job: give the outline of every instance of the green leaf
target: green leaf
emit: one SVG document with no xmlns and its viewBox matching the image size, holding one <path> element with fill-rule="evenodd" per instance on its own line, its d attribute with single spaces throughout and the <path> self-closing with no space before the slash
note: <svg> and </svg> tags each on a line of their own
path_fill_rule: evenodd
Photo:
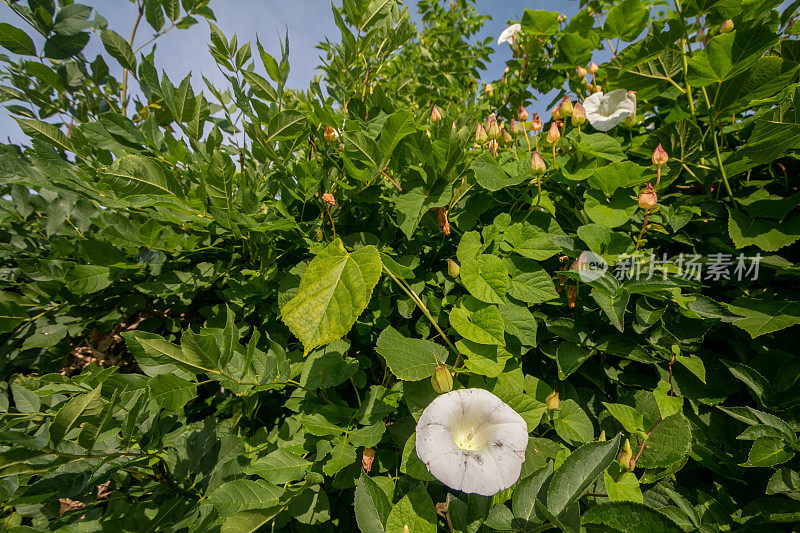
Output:
<svg viewBox="0 0 800 533">
<path fill-rule="evenodd" d="M 114 165 L 103 171 L 103 178 L 111 190 L 120 198 L 126 198 L 134 196 L 144 196 L 171 197 L 181 204 L 184 195 L 180 184 L 172 173 L 159 162 L 154 159 L 137 154 L 131 154 L 123 157 L 116 161 Z"/>
<path fill-rule="evenodd" d="M 172 412 L 180 411 L 190 400 L 197 397 L 196 386 L 195 384 L 172 374 L 165 373 L 153 377 L 149 383 L 150 397 L 155 400 L 157 404 L 166 410 Z"/>
<path fill-rule="evenodd" d="M 661 380 L 656 388 L 653 392 L 653 394 L 662 418 L 666 418 L 680 411 L 683 405 L 683 398 L 681 397 L 672 396 L 669 394 L 671 390 L 670 386 L 666 381 Z"/>
<path fill-rule="evenodd" d="M 154 376 L 166 372 L 170 372 L 172 368 L 187 370 L 192 374 L 203 373 L 215 373 L 214 363 L 205 355 L 205 351 L 192 350 L 192 344 L 186 342 L 190 336 L 190 330 L 186 330 L 180 347 L 167 341 L 157 334 L 140 331 L 133 331 L 121 333 L 127 346 L 141 366 L 145 367 L 147 374 Z"/>
<path fill-rule="evenodd" d="M 28 318 L 28 315 L 20 305 L 14 300 L 3 297 L 0 300 L 0 333 L 7 333 L 12 331 L 21 323 Z M 2 292 L 1 295 L 5 296 L 6 292 Z"/>
<path fill-rule="evenodd" d="M 765 251 L 773 252 L 796 242 L 800 237 L 800 213 L 791 213 L 781 222 L 748 216 L 741 212 L 729 209 L 728 230 L 729 235 L 737 249 L 753 245 Z"/>
<path fill-rule="evenodd" d="M 624 329 L 624 315 L 630 296 L 629 292 L 625 290 L 617 290 L 612 293 L 604 288 L 594 287 L 590 294 L 610 320 L 612 325 L 617 328 L 621 333 Z"/>
<path fill-rule="evenodd" d="M 582 408 L 573 399 L 567 399 L 560 402 L 560 409 L 555 420 L 555 428 L 558 435 L 566 441 L 571 442 L 585 443 L 594 439 L 594 427 L 591 420 Z"/>
<path fill-rule="evenodd" d="M 607 526 L 613 530 L 628 533 L 681 533 L 683 530 L 669 518 L 656 510 L 641 503 L 627 502 L 611 502 L 599 504 L 588 509 L 581 517 L 582 524 L 594 524 Z"/>
<path fill-rule="evenodd" d="M 591 442 L 583 445 L 572 452 L 555 472 L 550 482 L 547 494 L 546 507 L 554 516 L 561 516 L 570 504 L 578 500 L 591 484 L 615 459 L 619 446 L 620 438 L 618 434 L 614 439 L 604 442 Z"/>
<path fill-rule="evenodd" d="M 609 473 L 607 469 L 604 473 L 604 482 L 609 499 L 612 502 L 627 501 L 639 503 L 643 503 L 643 497 L 639 482 L 633 472 L 624 472 L 616 481 Z"/>
<path fill-rule="evenodd" d="M 559 346 L 556 352 L 556 357 L 559 379 L 563 381 L 574 372 L 591 356 L 592 352 L 572 342 L 562 342 Z"/>
<path fill-rule="evenodd" d="M 506 333 L 517 338 L 521 345 L 533 347 L 537 346 L 537 323 L 533 315 L 527 307 L 509 303 L 500 307 L 500 312 L 503 320 Z"/>
<path fill-rule="evenodd" d="M 637 202 L 633 199 L 628 191 L 618 190 L 608 199 L 602 192 L 594 190 L 590 190 L 585 193 L 586 202 L 585 200 L 584 209 L 588 217 L 594 222 L 610 228 L 615 228 L 629 221 L 636 211 L 638 207 Z"/>
<path fill-rule="evenodd" d="M 625 0 L 621 3 L 613 6 L 609 11 L 604 22 L 604 30 L 610 35 L 629 42 L 635 40 L 642 32 L 646 27 L 650 19 L 650 13 L 641 0 Z"/>
<path fill-rule="evenodd" d="M 559 297 L 551 275 L 534 260 L 514 256 L 505 260 L 511 278 L 508 287 L 508 295 L 527 304 L 537 304 L 556 299 Z"/>
<path fill-rule="evenodd" d="M 496 305 L 486 304 L 470 297 L 462 299 L 461 304 L 450 311 L 449 318 L 450 324 L 458 334 L 468 340 L 480 344 L 505 346 L 505 335 L 504 322 L 499 309 Z"/>
<path fill-rule="evenodd" d="M 392 153 L 400 141 L 417 130 L 413 114 L 408 111 L 398 111 L 389 116 L 384 123 L 378 141 L 378 145 L 383 155 L 383 160 L 386 161 L 391 157 Z"/>
<path fill-rule="evenodd" d="M 612 196 L 619 188 L 628 188 L 645 183 L 648 177 L 643 177 L 645 168 L 629 161 L 621 161 L 598 167 L 587 181 L 590 186 L 601 191 L 607 196 Z"/>
<path fill-rule="evenodd" d="M 781 439 L 770 437 L 760 437 L 755 440 L 749 453 L 747 462 L 745 466 L 756 467 L 770 467 L 787 462 L 794 457 L 795 452 Z"/>
<path fill-rule="evenodd" d="M 559 28 L 559 13 L 542 10 L 533 10 L 525 8 L 521 23 L 522 30 L 526 35 L 543 36 L 550 36 L 557 32 Z"/>
<path fill-rule="evenodd" d="M 341 241 L 337 239 L 325 248 L 311 261 L 302 277 L 296 296 L 281 308 L 282 320 L 303 344 L 306 355 L 315 347 L 337 340 L 346 334 L 366 307 L 381 274 L 380 252 L 372 245 L 366 246 L 352 253 L 346 251 Z"/>
<path fill-rule="evenodd" d="M 98 400 L 100 397 L 101 386 L 99 385 L 90 392 L 74 396 L 61 407 L 52 422 L 49 429 L 49 433 L 53 448 L 57 447 L 70 430 L 75 426 L 78 420 L 92 403 Z"/>
<path fill-rule="evenodd" d="M 470 168 L 474 171 L 476 181 L 484 188 L 490 191 L 496 191 L 509 186 L 516 185 L 522 181 L 517 178 L 512 178 L 502 169 L 495 158 L 488 154 L 480 154 L 472 163 Z"/>
<path fill-rule="evenodd" d="M 541 522 L 545 519 L 539 516 L 536 511 L 536 500 L 544 501 L 548 486 L 548 481 L 553 474 L 554 470 L 552 461 L 548 461 L 547 465 L 539 469 L 529 476 L 517 483 L 514 489 L 512 500 L 512 510 L 515 518 L 521 519 L 527 522 Z"/>
<path fill-rule="evenodd" d="M 504 304 L 509 282 L 507 269 L 501 258 L 493 255 L 482 254 L 474 258 L 465 259 L 462 263 L 460 275 L 465 287 L 477 299 L 490 304 Z"/>
<path fill-rule="evenodd" d="M 630 433 L 636 433 L 645 431 L 643 417 L 636 409 L 628 405 L 623 404 L 609 403 L 603 402 L 603 404 L 617 421 L 619 421 L 625 430 Z"/>
<path fill-rule="evenodd" d="M 277 485 L 288 483 L 302 479 L 305 474 L 313 462 L 309 460 L 284 449 L 279 449 L 259 458 L 245 469 L 245 473 L 258 475 L 270 483 Z"/>
<path fill-rule="evenodd" d="M 129 43 L 120 35 L 112 30 L 105 28 L 101 34 L 101 39 L 104 46 L 108 53 L 118 61 L 122 67 L 136 74 L 136 59 Z"/>
<path fill-rule="evenodd" d="M 446 348 L 432 341 L 405 337 L 390 325 L 380 334 L 375 348 L 378 353 L 385 358 L 390 370 L 400 379 L 406 381 L 417 381 L 432 376 L 437 364 L 447 362 L 448 352 Z"/>
<path fill-rule="evenodd" d="M 354 510 L 357 523 L 360 531 L 364 533 L 383 533 L 386 531 L 385 526 L 392 506 L 385 492 L 362 470 L 357 484 L 356 484 L 354 500 Z"/>
<path fill-rule="evenodd" d="M 223 484 L 207 494 L 207 502 L 215 507 L 224 518 L 241 511 L 253 509 L 266 509 L 277 503 L 284 491 L 280 488 L 263 480 L 236 479 Z"/>
<path fill-rule="evenodd" d="M 745 30 L 737 30 L 727 34 L 720 34 L 712 38 L 703 49 L 693 55 L 688 64 L 688 82 L 694 87 L 702 87 L 728 79 L 752 66 L 766 51 L 778 43 L 778 37 L 772 29 L 765 25 L 757 25 Z"/>
<path fill-rule="evenodd" d="M 800 324 L 800 302 L 790 301 L 784 301 L 777 299 L 759 299 L 742 297 L 735 300 L 728 306 L 731 311 L 745 318 L 733 322 L 734 325 L 744 330 L 754 338 Z"/>
<path fill-rule="evenodd" d="M 702 359 L 695 355 L 690 355 L 686 356 L 682 355 L 676 355 L 676 361 L 681 364 L 705 384 L 706 382 L 706 371 Z"/>
<path fill-rule="evenodd" d="M 67 289 L 77 295 L 85 295 L 94 293 L 102 290 L 111 285 L 112 281 L 109 268 L 104 266 L 92 265 L 76 265 L 70 269 L 65 277 L 65 284 Z"/>
<path fill-rule="evenodd" d="M 36 56 L 36 49 L 32 39 L 22 30 L 4 22 L 0 24 L 0 46 L 4 47 L 10 52 L 15 54 Z"/>
<path fill-rule="evenodd" d="M 73 149 L 71 143 L 65 134 L 56 126 L 45 122 L 14 117 L 17 122 L 24 133 L 30 137 L 35 138 L 53 146 L 59 150 L 72 151 Z"/>
<path fill-rule="evenodd" d="M 435 508 L 433 502 L 425 489 L 424 485 L 420 484 L 417 488 L 402 498 L 398 503 L 394 505 L 387 519 L 386 529 L 387 533 L 402 533 L 407 525 L 408 530 L 415 533 L 436 533 L 437 529 L 436 522 L 437 522 Z"/>
</svg>

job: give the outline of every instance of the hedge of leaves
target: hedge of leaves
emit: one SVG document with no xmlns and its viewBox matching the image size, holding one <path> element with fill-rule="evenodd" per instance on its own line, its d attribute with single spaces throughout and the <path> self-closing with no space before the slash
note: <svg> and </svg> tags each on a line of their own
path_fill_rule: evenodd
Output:
<svg viewBox="0 0 800 533">
<path fill-rule="evenodd" d="M 208 0 L 136 0 L 136 20 L 114 22 L 133 31 L 121 36 L 92 8 L 67 0 L 3 0 L 20 22 L 0 25 L 0 97 L 28 140 L 0 145 L 0 375 L 0 520 L 5 527 L 28 531 L 343 531 L 428 533 L 438 531 L 789 531 L 800 521 L 800 358 L 797 341 L 800 330 L 800 180 L 800 44 L 794 35 L 798 3 L 775 0 L 582 0 L 574 17 L 527 9 L 520 13 L 505 74 L 490 84 L 480 82 L 495 42 L 475 40 L 485 20 L 470 0 L 423 0 L 406 8 L 397 0 L 345 0 L 332 10 L 339 33 L 319 45 L 324 72 L 303 91 L 286 88 L 290 40 L 282 40 L 280 58 L 218 30 Z M 435 480 L 415 453 L 415 421 L 436 395 L 430 376 L 444 363 L 456 387 L 489 389 L 524 418 L 530 437 L 519 481 L 491 497 L 458 492 Z M 209 50 L 227 82 L 219 87 L 200 76 L 172 81 L 153 60 L 158 37 L 199 23 L 210 27 Z M 577 101 L 618 89 L 635 92 L 636 114 L 604 133 L 581 121 Z M 498 142 L 476 143 L 476 129 L 491 115 L 506 127 Z M 566 102 L 538 128 L 531 103 L 553 110 L 566 94 Z M 83 51 L 91 40 L 105 51 L 93 58 Z M 586 273 L 587 257 L 609 269 Z M 419 9 L 420 26 L 413 25 L 407 9 Z"/>
</svg>

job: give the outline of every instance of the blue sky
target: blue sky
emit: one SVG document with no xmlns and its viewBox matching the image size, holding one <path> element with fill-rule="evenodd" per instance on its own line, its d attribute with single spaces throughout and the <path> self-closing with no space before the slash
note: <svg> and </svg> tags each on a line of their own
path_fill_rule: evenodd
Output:
<svg viewBox="0 0 800 533">
<path fill-rule="evenodd" d="M 288 84 L 292 87 L 305 88 L 313 76 L 319 73 L 319 51 L 314 46 L 326 36 L 333 41 L 338 41 L 339 30 L 334 25 L 329 0 L 212 0 L 210 5 L 216 14 L 218 27 L 228 36 L 236 32 L 240 44 L 250 40 L 254 43 L 257 35 L 267 51 L 276 56 L 280 54 L 279 36 L 288 30 L 290 45 L 290 61 L 291 71 Z M 156 65 L 165 71 L 175 83 L 191 72 L 195 89 L 203 89 L 200 74 L 223 86 L 222 78 L 207 48 L 209 26 L 202 22 L 187 30 L 174 30 L 157 40 Z M 559 11 L 570 16 L 579 10 L 579 0 L 477 0 L 478 12 L 492 16 L 478 38 L 497 37 L 509 20 L 519 20 L 525 8 Z M 128 36 L 136 11 L 136 5 L 128 0 L 81 0 L 84 4 L 94 7 L 109 21 L 110 27 L 122 35 Z M 507 45 L 495 46 L 495 52 L 484 76 L 487 80 L 498 79 L 510 54 Z M 0 139 L 10 138 L 18 143 L 22 139 L 17 124 L 0 108 Z M 21 27 L 25 26 L 5 4 L 0 4 L 0 22 L 7 22 Z M 142 24 L 133 48 L 149 39 L 153 33 L 149 25 Z M 94 37 L 85 51 L 89 58 L 103 50 L 98 38 Z M 409 10 L 415 22 L 419 20 L 414 2 L 409 2 Z"/>
</svg>

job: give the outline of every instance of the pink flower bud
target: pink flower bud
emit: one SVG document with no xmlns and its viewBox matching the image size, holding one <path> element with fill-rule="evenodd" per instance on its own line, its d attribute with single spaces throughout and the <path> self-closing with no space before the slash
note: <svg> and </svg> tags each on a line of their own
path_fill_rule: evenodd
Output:
<svg viewBox="0 0 800 533">
<path fill-rule="evenodd" d="M 532 151 L 531 158 L 530 168 L 532 176 L 540 176 L 545 173 L 546 169 L 545 163 L 543 159 L 537 151 Z"/>
<path fill-rule="evenodd" d="M 430 120 L 433 124 L 434 123 L 441 119 L 442 117 L 441 113 L 436 105 L 435 104 L 432 108 L 430 116 Z"/>
<path fill-rule="evenodd" d="M 667 164 L 669 158 L 667 152 L 663 148 L 661 144 L 659 144 L 654 151 L 652 155 L 652 161 L 654 165 L 658 166 L 662 166 Z"/>
</svg>

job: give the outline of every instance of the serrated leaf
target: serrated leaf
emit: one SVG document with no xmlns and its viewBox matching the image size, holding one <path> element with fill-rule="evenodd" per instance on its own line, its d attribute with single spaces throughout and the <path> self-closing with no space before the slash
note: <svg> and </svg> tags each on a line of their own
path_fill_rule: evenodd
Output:
<svg viewBox="0 0 800 533">
<path fill-rule="evenodd" d="M 384 533 L 386 530 L 385 526 L 392 506 L 385 492 L 362 470 L 355 490 L 354 505 L 354 510 L 357 524 L 361 532 L 366 533 Z"/>
<path fill-rule="evenodd" d="M 107 52 L 119 62 L 122 67 L 134 73 L 136 72 L 136 59 L 129 43 L 120 35 L 112 30 L 105 28 L 101 34 L 101 40 Z"/>
<path fill-rule="evenodd" d="M 349 254 L 339 239 L 325 248 L 311 261 L 303 275 L 296 296 L 281 308 L 283 321 L 303 344 L 305 355 L 318 346 L 337 340 L 346 334 L 366 307 L 381 274 L 380 252 L 373 246 L 366 246 Z"/>
</svg>

